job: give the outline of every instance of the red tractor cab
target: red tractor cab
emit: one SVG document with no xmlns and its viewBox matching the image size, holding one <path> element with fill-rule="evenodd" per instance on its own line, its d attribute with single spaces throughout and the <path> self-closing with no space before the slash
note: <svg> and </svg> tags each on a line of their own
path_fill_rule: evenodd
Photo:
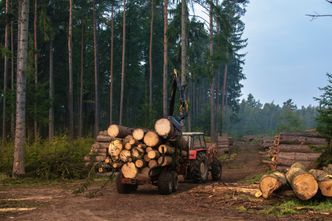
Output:
<svg viewBox="0 0 332 221">
<path fill-rule="evenodd" d="M 184 138 L 188 141 L 188 157 L 187 178 L 191 179 L 193 182 L 198 183 L 206 182 L 208 179 L 209 171 L 213 180 L 218 182 L 221 178 L 222 170 L 222 166 L 220 162 L 217 158 L 217 150 L 213 147 L 208 148 L 205 141 L 204 132 L 183 132 L 182 134 Z"/>
</svg>

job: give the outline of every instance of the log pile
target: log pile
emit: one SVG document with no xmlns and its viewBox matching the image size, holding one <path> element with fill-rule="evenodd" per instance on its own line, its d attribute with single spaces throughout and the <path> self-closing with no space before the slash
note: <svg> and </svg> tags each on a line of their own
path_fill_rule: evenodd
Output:
<svg viewBox="0 0 332 221">
<path fill-rule="evenodd" d="M 275 192 L 283 188 L 285 189 L 290 187 L 293 191 L 297 198 L 304 200 L 308 200 L 314 197 L 320 192 L 321 195 L 327 197 L 332 197 L 332 176 L 331 172 L 329 168 L 332 168 L 332 164 L 322 170 L 312 169 L 308 171 L 304 165 L 298 162 L 296 162 L 288 169 L 286 173 L 276 171 L 272 173 L 262 176 L 259 186 L 261 193 L 264 198 L 269 198 Z"/>
<path fill-rule="evenodd" d="M 281 170 L 281 171 L 286 169 L 296 162 L 299 162 L 305 166 L 309 168 L 316 168 L 317 164 L 317 160 L 320 156 L 327 143 L 325 138 L 320 136 L 316 133 L 310 133 L 282 133 L 277 136 L 275 136 L 274 140 L 273 145 L 269 147 L 264 155 L 267 159 L 262 162 L 268 164 L 272 170 Z"/>
<path fill-rule="evenodd" d="M 113 139 L 108 135 L 107 131 L 100 131 L 96 138 L 96 142 L 93 144 L 92 145 L 89 154 L 84 157 L 83 161 L 85 162 L 85 166 L 90 166 L 94 163 L 98 162 L 103 161 L 106 159 L 107 153 L 108 148 L 110 143 Z"/>
<path fill-rule="evenodd" d="M 113 124 L 108 127 L 107 134 L 103 133 L 102 144 L 98 138 L 102 135 L 98 135 L 97 140 L 98 142 L 93 145 L 93 148 L 98 147 L 98 154 L 103 152 L 102 156 L 98 157 L 98 160 L 101 160 L 108 164 L 115 170 L 120 171 L 125 178 L 132 179 L 139 177 L 148 177 L 151 169 L 158 167 L 162 167 L 175 164 L 179 157 L 174 156 L 187 156 L 188 144 L 182 136 L 181 131 L 177 130 L 170 119 L 163 118 L 156 121 L 154 130 L 150 130 L 142 128 L 135 128 L 135 129 Z"/>
<path fill-rule="evenodd" d="M 218 136 L 217 142 L 217 146 L 218 154 L 229 153 L 230 153 L 231 149 L 233 145 L 233 139 L 231 137 L 227 136 Z"/>
</svg>

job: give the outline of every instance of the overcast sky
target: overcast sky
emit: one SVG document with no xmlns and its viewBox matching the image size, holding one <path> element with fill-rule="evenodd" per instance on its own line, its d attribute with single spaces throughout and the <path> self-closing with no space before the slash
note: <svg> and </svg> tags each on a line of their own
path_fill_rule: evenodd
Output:
<svg viewBox="0 0 332 221">
<path fill-rule="evenodd" d="M 332 72 L 332 17 L 319 18 L 312 21 L 305 14 L 311 13 L 332 14 L 332 4 L 328 4 L 325 0 L 251 0 L 247 8 L 247 13 L 243 19 L 246 25 L 244 37 L 248 38 L 248 45 L 245 51 L 247 53 L 244 71 L 247 79 L 241 82 L 245 87 L 242 89 L 243 97 L 247 97 L 249 93 L 253 94 L 255 98 L 263 103 L 272 101 L 277 104 L 281 104 L 285 101 L 290 98 L 300 107 L 310 105 L 308 104 L 317 105 L 313 98 L 319 96 L 321 93 L 318 88 L 326 85 L 327 81 L 326 72 Z"/>
</svg>

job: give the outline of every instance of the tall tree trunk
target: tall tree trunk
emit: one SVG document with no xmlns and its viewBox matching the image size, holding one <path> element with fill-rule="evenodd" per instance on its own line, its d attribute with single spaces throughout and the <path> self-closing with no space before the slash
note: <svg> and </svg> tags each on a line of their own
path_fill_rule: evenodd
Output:
<svg viewBox="0 0 332 221">
<path fill-rule="evenodd" d="M 37 90 L 38 84 L 38 54 L 37 49 L 38 51 L 37 40 L 37 14 L 38 0 L 34 0 L 34 82 L 35 90 Z M 34 136 L 36 142 L 39 138 L 38 126 L 37 119 L 37 101 L 35 98 L 34 103 Z"/>
<path fill-rule="evenodd" d="M 152 61 L 153 47 L 153 33 L 154 15 L 154 0 L 151 0 L 151 10 L 150 27 L 150 35 L 149 52 L 149 115 L 151 115 L 152 109 L 152 85 L 153 67 Z"/>
<path fill-rule="evenodd" d="M 6 109 L 7 91 L 7 85 L 8 67 L 8 58 L 7 54 L 5 54 L 4 59 L 4 75 L 3 94 L 3 109 L 2 128 L 2 142 L 5 143 L 6 141 Z M 5 38 L 4 40 L 5 44 L 4 46 L 7 51 L 8 47 L 8 31 L 9 27 L 8 22 L 8 14 L 9 4 L 8 0 L 6 0 L 5 5 L 5 18 L 6 16 L 5 23 Z"/>
<path fill-rule="evenodd" d="M 97 46 L 97 42 L 96 23 L 96 9 L 95 0 L 93 0 L 93 36 L 94 54 L 94 85 L 95 89 L 94 87 L 95 100 L 94 98 L 95 106 L 95 112 L 94 116 L 95 120 L 94 131 L 95 137 L 98 133 L 99 129 L 99 104 L 98 85 L 98 71 L 97 54 L 97 50 L 98 50 Z"/>
<path fill-rule="evenodd" d="M 213 4 L 211 1 L 210 6 L 210 22 L 209 26 L 210 32 L 210 73 L 211 77 L 210 88 L 210 132 L 211 140 L 212 142 L 216 142 L 216 131 L 215 114 L 214 92 L 215 88 L 214 83 L 215 77 L 213 61 L 213 51 L 214 47 L 213 42 Z"/>
<path fill-rule="evenodd" d="M 228 65 L 229 64 L 225 63 L 224 72 L 223 84 L 222 95 L 222 106 L 221 108 L 222 114 L 220 133 L 223 134 L 224 130 L 223 132 L 224 127 L 223 129 L 225 117 L 225 108 L 227 96 L 227 81 L 228 69 Z"/>
<path fill-rule="evenodd" d="M 28 29 L 29 7 L 29 0 L 21 0 L 19 2 L 18 31 L 18 41 L 17 64 L 17 80 L 16 103 L 16 128 L 15 133 L 14 152 L 13 169 L 12 173 L 13 177 L 25 174 L 24 159 L 24 148 L 26 128 L 25 116 L 26 104 L 26 79 L 27 63 L 28 41 Z"/>
<path fill-rule="evenodd" d="M 49 48 L 49 98 L 50 102 L 49 113 L 49 125 L 48 132 L 49 140 L 53 139 L 54 135 L 54 80 L 53 73 L 54 75 L 53 68 L 53 56 L 54 52 L 53 45 L 53 36 L 50 37 Z"/>
<path fill-rule="evenodd" d="M 122 124 L 123 112 L 123 108 L 124 92 L 124 88 L 125 70 L 125 58 L 126 34 L 126 0 L 123 0 L 124 7 L 123 16 L 123 34 L 122 39 L 123 37 L 122 48 L 122 56 L 121 81 L 120 101 L 120 106 L 119 121 L 120 125 Z"/>
<path fill-rule="evenodd" d="M 217 70 L 216 91 L 216 120 L 215 118 L 216 126 L 216 131 L 217 137 L 219 134 L 219 121 L 220 103 L 219 95 L 220 89 L 220 78 L 221 80 L 220 71 L 220 66 L 219 64 Z M 220 18 L 219 14 L 217 14 L 216 25 L 218 39 L 217 37 L 217 47 L 221 48 L 220 47 Z M 216 0 L 216 7 L 219 7 L 219 0 Z"/>
<path fill-rule="evenodd" d="M 11 21 L 11 55 L 12 53 L 11 60 L 11 90 L 13 93 L 14 89 L 14 80 L 15 82 L 14 75 L 14 58 L 15 60 L 14 51 L 14 28 L 13 21 Z M 14 102 L 11 102 L 11 138 L 15 137 L 14 136 L 15 126 L 15 116 L 14 109 L 15 111 L 15 106 Z"/>
<path fill-rule="evenodd" d="M 81 58 L 80 71 L 80 80 L 79 99 L 79 121 L 78 136 L 81 137 L 82 137 L 83 119 L 83 93 L 84 75 L 84 52 L 85 44 L 84 40 L 85 28 L 85 21 L 82 22 L 81 39 L 81 55 L 80 60 Z"/>
<path fill-rule="evenodd" d="M 69 0 L 69 15 L 68 34 L 68 61 L 69 81 L 68 101 L 69 119 L 69 134 L 70 138 L 73 138 L 74 134 L 73 112 L 73 80 L 72 61 L 72 0 Z"/>
<path fill-rule="evenodd" d="M 112 1 L 111 11 L 111 42 L 110 61 L 110 80 L 109 78 L 110 83 L 110 87 L 109 91 L 110 95 L 109 100 L 110 98 L 109 111 L 109 124 L 111 125 L 113 122 L 113 85 L 114 67 L 114 28 L 114 1 Z"/>
<path fill-rule="evenodd" d="M 163 116 L 165 117 L 168 115 L 167 110 L 167 81 L 168 63 L 168 41 L 167 37 L 168 25 L 168 0 L 164 0 L 164 23 L 163 42 Z"/>
<path fill-rule="evenodd" d="M 181 3 L 181 45 L 181 86 L 185 86 L 186 84 L 186 75 L 187 69 L 186 71 L 187 55 L 187 14 L 186 15 L 187 9 L 186 10 L 187 5 L 186 0 L 182 0 Z"/>
<path fill-rule="evenodd" d="M 186 82 L 187 70 L 187 5 L 186 0 L 182 0 L 181 3 L 181 87 L 183 90 L 184 96 L 186 99 L 186 88 L 187 80 Z M 184 118 L 181 123 L 184 128 L 185 124 Z M 182 118 L 184 113 L 181 110 L 180 113 L 181 118 Z M 187 107 L 183 107 L 184 109 Z"/>
</svg>

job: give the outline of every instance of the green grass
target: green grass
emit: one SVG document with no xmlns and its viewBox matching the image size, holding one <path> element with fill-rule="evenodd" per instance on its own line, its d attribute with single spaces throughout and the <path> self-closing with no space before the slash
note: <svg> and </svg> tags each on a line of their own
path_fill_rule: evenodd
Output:
<svg viewBox="0 0 332 221">
<path fill-rule="evenodd" d="M 307 201 L 303 201 L 296 199 L 291 199 L 281 203 L 272 205 L 263 210 L 262 213 L 268 215 L 283 216 L 299 214 L 302 214 L 307 212 L 310 211 L 314 213 L 332 213 L 332 199 L 318 200 Z"/>
</svg>

